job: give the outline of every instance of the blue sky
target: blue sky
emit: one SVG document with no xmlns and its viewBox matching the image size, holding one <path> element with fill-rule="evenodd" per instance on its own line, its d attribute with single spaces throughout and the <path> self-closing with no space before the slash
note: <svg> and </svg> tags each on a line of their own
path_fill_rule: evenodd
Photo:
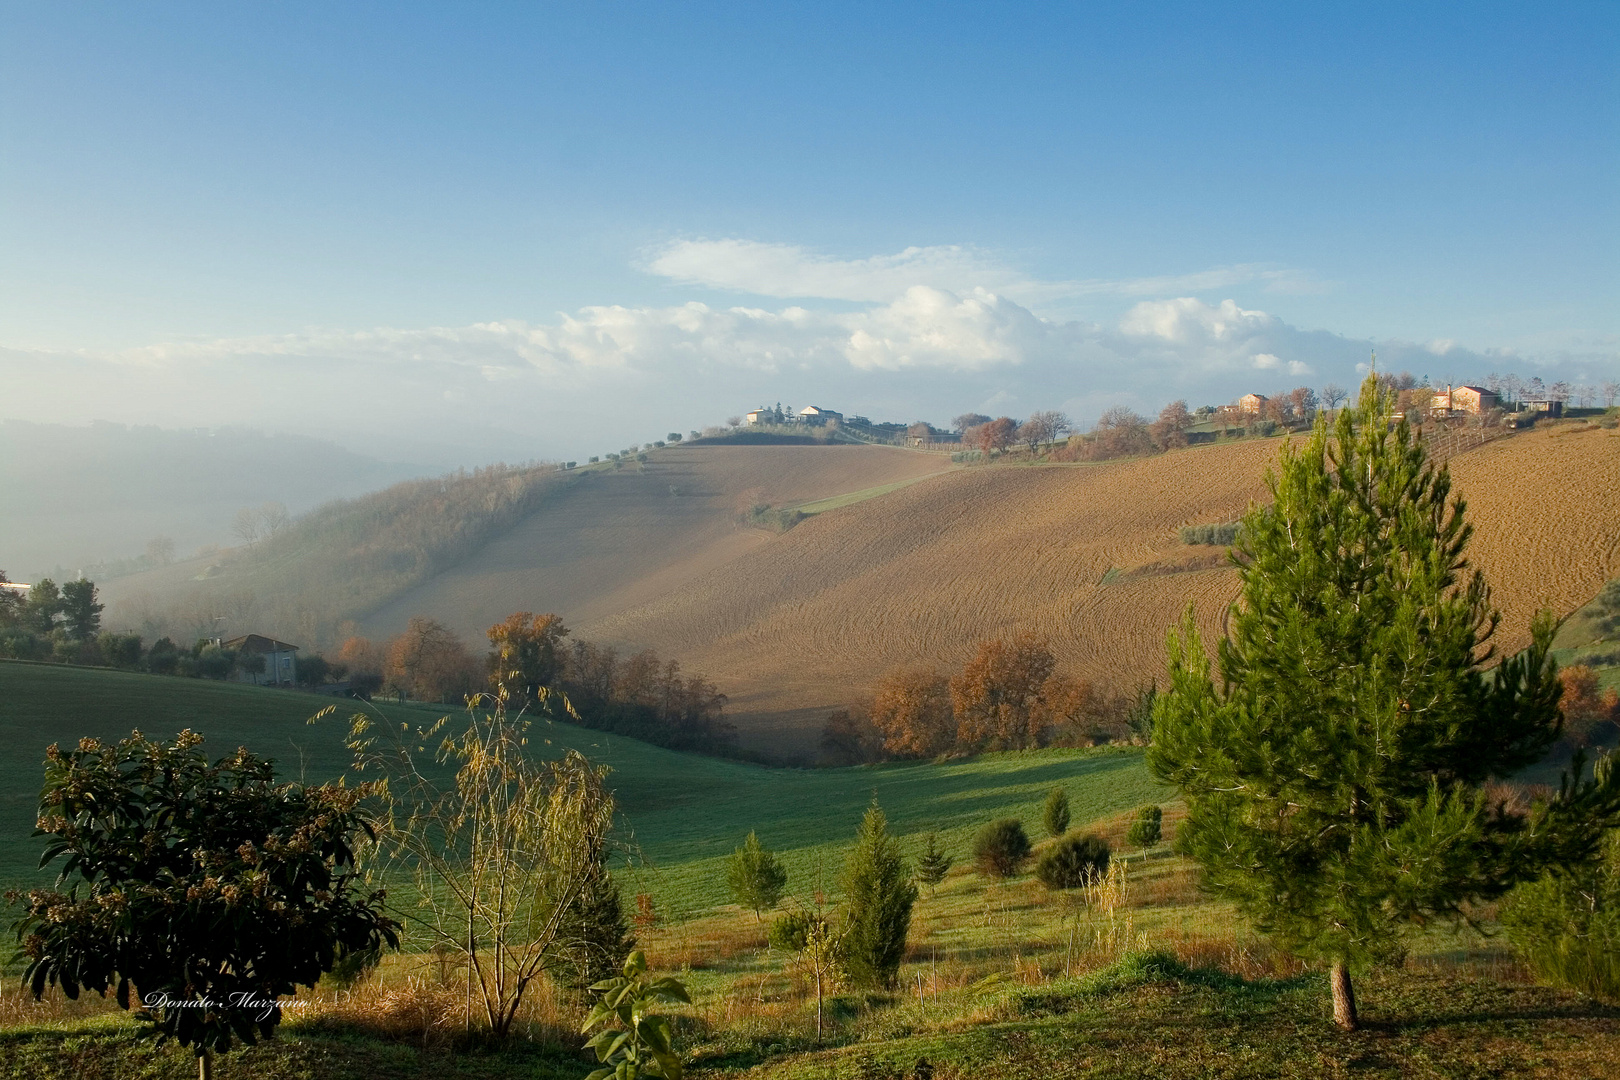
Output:
<svg viewBox="0 0 1620 1080">
<path fill-rule="evenodd" d="M 1509 369 L 1593 383 L 1620 378 L 1620 8 L 1613 4 L 1319 5 L 82 5 L 0 4 L 0 372 L 13 387 L 0 415 L 195 425 L 236 423 L 328 434 L 396 456 L 578 456 L 721 420 L 763 400 L 810 401 L 899 420 L 1062 406 L 1082 422 L 1120 401 L 1150 412 L 1172 396 L 1221 402 L 1249 389 L 1351 381 L 1369 349 L 1438 381 Z"/>
</svg>

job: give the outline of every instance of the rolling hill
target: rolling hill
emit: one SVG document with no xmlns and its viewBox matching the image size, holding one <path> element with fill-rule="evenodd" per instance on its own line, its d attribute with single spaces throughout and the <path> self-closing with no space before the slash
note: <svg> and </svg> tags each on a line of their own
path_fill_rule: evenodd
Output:
<svg viewBox="0 0 1620 1080">
<path fill-rule="evenodd" d="M 877 498 L 818 515 L 716 570 L 642 605 L 578 626 L 583 635 L 651 645 L 710 675 L 732 696 L 731 714 L 748 742 L 784 753 L 808 753 L 825 712 L 850 702 L 888 668 L 901 663 L 958 664 L 985 635 L 1030 630 L 1049 637 L 1062 665 L 1069 673 L 1129 689 L 1161 675 L 1165 632 L 1190 602 L 1207 637 L 1218 636 L 1238 582 L 1217 549 L 1183 545 L 1177 531 L 1181 525 L 1233 520 L 1265 492 L 1263 476 L 1280 443 L 1265 441 L 1203 447 L 1152 458 L 1091 466 L 979 468 L 948 473 Z M 1559 426 L 1489 443 L 1451 459 L 1456 490 L 1468 500 L 1476 534 L 1471 558 L 1486 574 L 1505 619 L 1496 641 L 1503 652 L 1523 647 L 1534 611 L 1545 605 L 1562 615 L 1579 608 L 1620 570 L 1620 508 L 1608 494 L 1620 489 L 1620 439 L 1612 431 Z"/>
<path fill-rule="evenodd" d="M 482 642 L 486 628 L 516 610 L 557 611 L 572 626 L 594 625 L 680 590 L 693 581 L 719 572 L 750 552 L 771 546 L 772 533 L 738 523 L 752 505 L 793 505 L 916 480 L 950 469 L 949 458 L 891 448 L 837 445 L 698 446 L 654 452 L 644 467 L 581 472 L 566 491 L 453 569 L 393 599 L 362 621 L 362 632 L 378 638 L 400 632 L 411 615 L 432 614 L 474 642 Z M 635 634 L 615 634 L 616 641 L 636 642 Z"/>
<path fill-rule="evenodd" d="M 1049 637 L 1064 671 L 1127 691 L 1161 676 L 1165 632 L 1190 602 L 1207 637 L 1217 637 L 1238 583 L 1218 548 L 1182 544 L 1180 526 L 1234 520 L 1265 493 L 1264 475 L 1282 443 L 1260 440 L 1197 447 L 1151 458 L 1095 464 L 951 468 L 943 456 L 860 446 L 699 446 L 657 450 L 643 466 L 584 474 L 458 564 L 398 594 L 360 621 L 365 633 L 385 638 L 417 613 L 437 617 L 477 644 L 484 628 L 515 610 L 558 612 L 578 637 L 634 648 L 651 647 L 711 679 L 732 699 L 728 713 L 750 749 L 791 760 L 810 757 L 827 713 L 863 695 L 886 669 L 901 663 L 959 664 L 985 636 L 1028 630 Z M 1496 642 L 1503 653 L 1522 648 L 1535 610 L 1575 611 L 1620 571 L 1620 437 L 1612 431 L 1565 422 L 1460 451 L 1450 461 L 1457 492 L 1467 498 L 1476 535 L 1471 558 L 1486 574 L 1505 617 Z M 804 507 L 814 515 L 780 534 L 741 522 L 748 506 Z"/>
</svg>

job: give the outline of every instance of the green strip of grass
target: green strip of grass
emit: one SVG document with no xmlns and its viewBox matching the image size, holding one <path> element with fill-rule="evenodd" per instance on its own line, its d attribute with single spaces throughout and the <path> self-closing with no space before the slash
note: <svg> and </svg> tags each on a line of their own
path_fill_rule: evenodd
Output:
<svg viewBox="0 0 1620 1080">
<path fill-rule="evenodd" d="M 903 488 L 929 477 L 920 476 L 810 502 L 787 507 L 783 509 L 797 510 L 808 516 L 869 500 Z"/>
</svg>

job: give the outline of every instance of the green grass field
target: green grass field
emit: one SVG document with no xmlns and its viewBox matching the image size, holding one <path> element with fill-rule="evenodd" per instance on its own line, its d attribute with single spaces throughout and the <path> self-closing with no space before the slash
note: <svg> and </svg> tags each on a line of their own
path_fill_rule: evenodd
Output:
<svg viewBox="0 0 1620 1080">
<path fill-rule="evenodd" d="M 1348 1037 L 1331 1028 L 1323 976 L 1278 953 L 1226 905 L 1198 891 L 1196 869 L 1163 846 L 1149 853 L 1123 850 L 1124 810 L 1167 798 L 1133 750 L 1044 751 L 951 762 L 827 770 L 780 770 L 684 754 L 561 724 L 541 724 L 534 745 L 545 753 L 572 747 L 611 767 L 624 829 L 654 867 L 621 871 L 627 892 L 651 892 L 663 921 L 636 931 L 656 970 L 678 973 L 692 990 L 694 1004 L 676 1009 L 677 1040 L 697 1077 L 1028 1077 L 1435 1077 L 1439 1078 L 1620 1076 L 1620 1010 L 1577 994 L 1532 986 L 1502 940 L 1438 927 L 1414 938 L 1408 963 L 1375 972 L 1358 984 L 1365 1029 Z M 283 775 L 334 778 L 348 765 L 342 718 L 306 723 L 327 700 L 306 694 L 98 670 L 0 662 L 0 727 L 10 750 L 0 762 L 0 879 L 37 880 L 31 826 L 45 746 L 89 735 L 115 739 L 136 726 L 156 737 L 192 727 L 221 755 L 242 744 L 281 761 Z M 459 1031 L 458 974 L 446 977 L 430 954 L 410 948 L 388 957 L 355 999 L 322 983 L 269 1044 L 221 1056 L 214 1075 L 224 1077 L 582 1077 L 589 1069 L 574 1037 L 584 1005 L 577 998 L 541 989 L 529 1009 L 526 1034 L 499 1048 L 456 1042 L 421 1017 L 438 1016 Z M 726 902 L 720 863 L 751 827 L 786 857 L 798 902 L 836 893 L 836 877 L 857 820 L 875 794 L 914 852 L 918 833 L 937 828 L 959 860 L 943 884 L 918 899 L 897 990 L 833 995 L 824 1038 L 815 1038 L 814 1001 L 789 957 L 764 947 L 764 926 Z M 101 998 L 34 1003 L 18 993 L 13 971 L 0 986 L 0 1079 L 196 1076 L 189 1053 L 133 1040 L 134 1021 Z M 981 880 L 966 857 L 969 834 L 990 818 L 1011 813 L 1037 838 L 1040 802 L 1053 784 L 1067 787 L 1077 827 L 1101 829 L 1115 846 L 1120 885 L 1115 899 L 1076 899 L 1044 890 L 1027 873 L 1006 883 Z M 393 722 L 430 723 L 442 709 L 382 705 Z"/>
<path fill-rule="evenodd" d="M 1057 750 L 991 755 L 960 762 L 816 770 L 775 769 L 666 750 L 628 739 L 552 722 L 540 723 L 534 744 L 544 753 L 573 748 L 614 769 L 611 779 L 621 811 L 621 839 L 635 844 L 648 864 L 622 871 L 628 892 L 648 892 L 668 912 L 695 913 L 727 902 L 720 865 L 750 829 L 783 855 L 791 872 L 790 890 L 807 895 L 817 887 L 834 894 L 842 855 L 865 808 L 875 795 L 902 836 L 937 830 L 960 852 L 974 829 L 995 816 L 1020 816 L 1034 835 L 1046 790 L 1061 783 L 1069 789 L 1077 823 L 1166 798 L 1133 750 Z M 0 883 L 35 883 L 39 841 L 31 838 L 45 750 L 53 742 L 70 744 L 85 736 L 116 740 L 135 728 L 157 738 L 189 728 L 206 736 L 205 747 L 220 756 L 241 745 L 277 760 L 281 776 L 319 781 L 339 777 L 349 764 L 343 719 L 358 703 L 339 701 L 339 714 L 312 726 L 308 717 L 334 700 L 305 693 L 102 670 L 0 661 L 0 736 L 8 750 L 0 762 Z M 445 709 L 382 703 L 376 709 L 396 722 L 429 723 Z"/>
</svg>

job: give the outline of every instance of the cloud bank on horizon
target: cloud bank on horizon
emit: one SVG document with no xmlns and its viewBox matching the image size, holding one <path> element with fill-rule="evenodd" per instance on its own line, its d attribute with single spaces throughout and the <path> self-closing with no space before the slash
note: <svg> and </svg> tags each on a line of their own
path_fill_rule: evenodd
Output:
<svg viewBox="0 0 1620 1080">
<path fill-rule="evenodd" d="M 937 421 L 970 409 L 1014 413 L 1062 407 L 1084 423 L 1116 403 L 1152 412 L 1171 399 L 1219 403 L 1246 392 L 1353 380 L 1374 346 L 1387 366 L 1455 382 L 1513 368 L 1580 380 L 1613 379 L 1620 370 L 1616 341 L 1540 356 L 1461 348 L 1452 342 L 1376 342 L 1292 326 L 1276 315 L 1215 296 L 1237 285 L 1285 296 L 1325 288 L 1307 273 L 1287 267 L 1234 265 L 1180 275 L 1122 280 L 1041 280 L 1020 273 L 986 253 L 967 246 L 910 247 L 896 254 L 841 261 L 788 245 L 727 239 L 677 241 L 647 254 L 641 267 L 677 287 L 756 297 L 758 305 L 691 300 L 667 306 L 591 305 L 542 324 L 505 319 L 455 327 L 320 330 L 233 339 L 168 341 L 111 352 L 0 350 L 0 372 L 12 389 L 4 415 L 72 421 L 105 420 L 184 427 L 236 424 L 320 434 L 396 458 L 441 464 L 471 464 L 496 457 L 579 457 L 719 421 L 764 401 L 813 402 L 878 418 Z M 1081 297 L 1114 306 L 1113 318 L 1094 322 L 1062 316 Z"/>
</svg>

